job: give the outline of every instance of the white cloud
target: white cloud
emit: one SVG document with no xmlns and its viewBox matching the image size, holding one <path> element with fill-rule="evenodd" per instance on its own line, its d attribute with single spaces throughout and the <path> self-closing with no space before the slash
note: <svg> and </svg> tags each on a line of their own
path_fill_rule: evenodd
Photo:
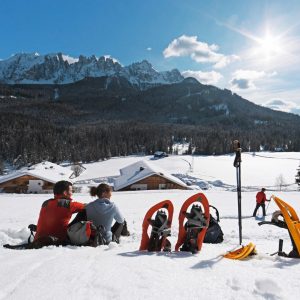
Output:
<svg viewBox="0 0 300 300">
<path fill-rule="evenodd" d="M 219 73 L 214 71 L 208 72 L 199 71 L 185 70 L 187 71 L 183 71 L 182 74 L 185 78 L 188 77 L 193 77 L 196 79 L 200 82 L 206 84 L 216 84 L 223 76 Z"/>
<path fill-rule="evenodd" d="M 270 72 L 270 73 L 263 71 L 248 70 L 238 69 L 240 70 L 236 70 L 233 74 L 235 78 L 245 78 L 253 80 L 258 79 L 265 77 L 271 77 L 276 75 L 278 73 L 274 72 Z"/>
<path fill-rule="evenodd" d="M 219 60 L 214 66 L 215 69 L 219 69 L 223 68 L 232 62 L 239 60 L 240 60 L 240 57 L 236 55 L 232 55 L 228 56 L 222 55 L 222 56 Z"/>
<path fill-rule="evenodd" d="M 250 89 L 255 89 L 256 87 L 255 82 L 264 78 L 269 78 L 274 76 L 278 74 L 275 72 L 270 72 L 250 70 L 243 70 L 241 69 L 234 72 L 231 80 L 230 81 L 231 87 L 235 89 L 241 90 Z"/>
<path fill-rule="evenodd" d="M 164 58 L 172 57 L 189 56 L 195 61 L 199 63 L 212 63 L 214 68 L 222 68 L 226 66 L 236 60 L 240 58 L 235 55 L 231 55 L 227 56 L 223 54 L 215 52 L 219 50 L 219 46 L 214 44 L 210 45 L 204 42 L 197 40 L 197 36 L 189 36 L 183 35 L 178 38 L 174 39 L 163 52 Z"/>
<path fill-rule="evenodd" d="M 152 51 L 152 49 L 153 48 L 149 47 L 145 49 L 148 51 Z"/>
<path fill-rule="evenodd" d="M 300 105 L 297 105 L 296 103 L 288 101 L 278 99 L 274 99 L 272 100 L 267 102 L 263 104 L 263 106 L 276 110 L 292 113 L 300 115 Z"/>
<path fill-rule="evenodd" d="M 230 82 L 232 86 L 233 87 L 234 87 L 238 89 L 246 89 L 255 88 L 255 87 L 252 81 L 248 79 L 244 79 L 240 78 L 242 79 L 233 78 Z"/>
</svg>

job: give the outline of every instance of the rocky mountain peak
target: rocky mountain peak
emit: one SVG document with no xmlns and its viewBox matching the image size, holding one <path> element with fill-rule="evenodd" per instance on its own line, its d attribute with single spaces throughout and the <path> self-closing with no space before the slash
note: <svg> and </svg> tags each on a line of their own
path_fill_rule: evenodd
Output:
<svg viewBox="0 0 300 300">
<path fill-rule="evenodd" d="M 130 67 L 143 72 L 150 72 L 148 71 L 152 72 L 155 71 L 153 68 L 152 64 L 147 61 L 148 60 L 144 60 L 140 62 L 136 62 L 130 65 Z"/>
<path fill-rule="evenodd" d="M 6 60 L 0 61 L 0 82 L 10 84 L 22 83 L 27 84 L 31 83 L 38 84 L 62 84 L 75 82 L 87 77 L 118 76 L 126 78 L 132 84 L 139 88 L 144 89 L 154 85 L 164 84 L 168 84 L 184 80 L 179 71 L 175 69 L 171 71 L 159 72 L 154 69 L 151 63 L 146 60 L 134 63 L 128 66 L 124 67 L 115 59 L 109 56 L 102 56 L 98 58 L 94 55 L 89 57 L 81 55 L 77 58 L 71 57 L 60 52 L 43 55 L 36 53 L 19 53 Z"/>
</svg>

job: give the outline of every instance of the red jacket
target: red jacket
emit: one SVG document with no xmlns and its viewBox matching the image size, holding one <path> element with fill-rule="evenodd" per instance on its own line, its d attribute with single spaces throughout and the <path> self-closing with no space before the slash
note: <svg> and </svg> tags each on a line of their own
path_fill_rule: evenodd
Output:
<svg viewBox="0 0 300 300">
<path fill-rule="evenodd" d="M 60 241 L 64 241 L 67 236 L 67 227 L 73 213 L 80 212 L 85 208 L 84 204 L 78 202 L 74 202 L 70 199 L 64 199 L 56 198 L 54 199 L 50 199 L 44 202 L 41 208 L 37 226 L 37 231 L 35 236 L 35 240 L 41 237 L 48 236 L 52 236 L 57 237 Z"/>
<path fill-rule="evenodd" d="M 256 202 L 260 204 L 263 204 L 266 200 L 267 202 L 266 195 L 263 191 L 262 191 L 261 191 L 257 193 L 256 198 Z"/>
</svg>

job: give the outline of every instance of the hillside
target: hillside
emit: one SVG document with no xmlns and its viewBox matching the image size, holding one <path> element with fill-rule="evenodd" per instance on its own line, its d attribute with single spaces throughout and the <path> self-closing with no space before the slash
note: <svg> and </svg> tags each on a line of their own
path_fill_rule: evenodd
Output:
<svg viewBox="0 0 300 300">
<path fill-rule="evenodd" d="M 0 85 L 0 128 L 2 132 L 0 166 L 2 160 L 12 162 L 18 159 L 20 165 L 37 162 L 43 159 L 58 162 L 66 160 L 71 161 L 92 161 L 122 155 L 128 155 L 138 153 L 151 154 L 158 150 L 175 153 L 174 143 L 190 142 L 188 153 L 205 154 L 224 154 L 232 151 L 232 140 L 239 139 L 245 149 L 255 151 L 262 149 L 274 151 L 277 147 L 289 151 L 300 151 L 300 116 L 272 110 L 255 104 L 227 90 L 223 90 L 214 86 L 204 85 L 192 78 L 187 78 L 177 83 L 162 84 L 142 89 L 133 84 L 124 77 L 115 76 L 88 78 L 69 84 L 28 84 Z"/>
<path fill-rule="evenodd" d="M 213 125 L 220 124 L 220 126 L 246 128 L 279 125 L 298 126 L 300 122 L 300 116 L 272 110 L 255 104 L 242 98 L 228 90 L 223 90 L 214 86 L 204 85 L 192 78 L 187 78 L 180 82 L 156 86 L 143 90 L 139 89 L 124 77 L 112 77 L 86 78 L 75 83 L 60 85 L 0 85 L 0 91 L 4 94 L 0 106 L 2 111 L 15 112 L 22 111 L 22 113 L 30 111 L 34 114 L 42 114 L 49 111 L 49 105 L 53 109 L 66 107 L 70 120 L 79 114 L 83 117 L 78 122 L 96 121 L 100 119 L 132 121 L 142 121 L 152 123 L 164 123 L 194 125 Z M 54 123 L 59 119 L 60 115 L 56 112 L 57 118 L 51 118 Z"/>
</svg>

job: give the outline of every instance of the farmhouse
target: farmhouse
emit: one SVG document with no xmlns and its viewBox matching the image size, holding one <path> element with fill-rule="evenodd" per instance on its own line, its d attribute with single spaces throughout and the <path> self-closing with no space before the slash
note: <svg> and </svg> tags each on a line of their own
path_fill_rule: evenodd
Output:
<svg viewBox="0 0 300 300">
<path fill-rule="evenodd" d="M 164 170 L 148 162 L 144 161 L 139 161 L 135 163 L 121 169 L 120 170 L 121 175 L 114 180 L 114 190 L 118 191 L 141 190 L 146 190 L 169 189 L 188 189 L 187 185 L 173 175 L 169 174 Z"/>
<path fill-rule="evenodd" d="M 70 181 L 69 177 L 72 175 L 72 171 L 68 169 L 47 161 L 43 162 L 30 167 L 19 170 L 8 175 L 0 177 L 0 191 L 8 193 L 52 193 L 54 184 L 60 180 L 66 180 Z"/>
</svg>

